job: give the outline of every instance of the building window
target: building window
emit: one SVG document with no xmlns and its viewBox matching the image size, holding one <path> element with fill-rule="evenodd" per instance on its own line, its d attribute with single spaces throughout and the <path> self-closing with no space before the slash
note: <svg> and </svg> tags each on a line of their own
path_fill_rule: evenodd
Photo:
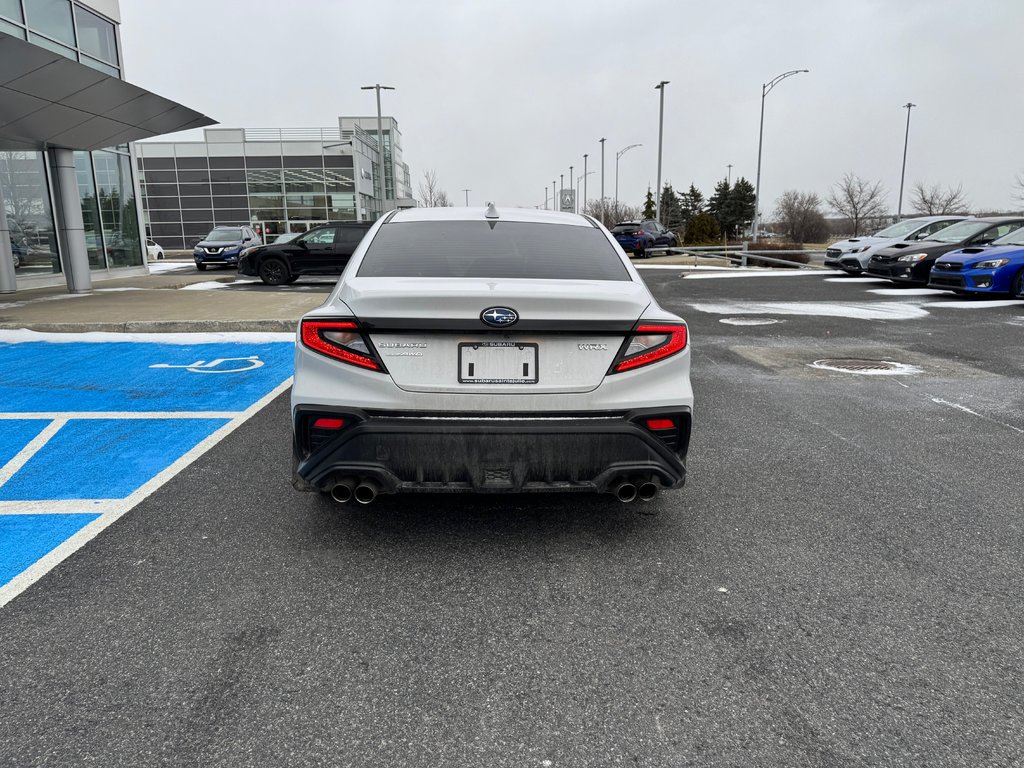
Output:
<svg viewBox="0 0 1024 768">
<path fill-rule="evenodd" d="M 99 207 L 90 154 L 81 150 L 74 153 L 77 184 L 80 197 L 86 244 L 90 269 L 106 269 L 102 239 L 102 229 L 99 213 Z"/>
<path fill-rule="evenodd" d="M 37 31 L 52 39 L 72 47 L 76 45 L 70 0 L 31 0 L 25 4 L 27 13 L 27 22 L 30 29 Z"/>
<path fill-rule="evenodd" d="M 24 22 L 22 12 L 21 4 L 20 0 L 0 0 L 0 17 L 5 17 L 20 24 Z"/>
<path fill-rule="evenodd" d="M 0 152 L 0 179 L 12 250 L 16 266 L 16 273 L 20 275 L 60 273 L 61 269 L 44 157 L 42 153 L 30 151 Z"/>
<path fill-rule="evenodd" d="M 78 61 L 78 56 L 74 50 L 33 32 L 29 32 L 29 41 L 41 47 L 52 51 L 72 60 Z"/>
<path fill-rule="evenodd" d="M 75 17 L 77 28 L 79 48 L 84 53 L 94 58 L 115 66 L 119 63 L 116 44 L 116 37 L 114 24 L 79 6 L 75 6 Z"/>
<path fill-rule="evenodd" d="M 108 151 L 93 152 L 96 174 L 98 198 L 103 236 L 109 268 L 136 266 L 144 264 L 140 234 L 138 230 L 138 218 L 131 173 L 131 161 L 128 156 Z"/>
</svg>

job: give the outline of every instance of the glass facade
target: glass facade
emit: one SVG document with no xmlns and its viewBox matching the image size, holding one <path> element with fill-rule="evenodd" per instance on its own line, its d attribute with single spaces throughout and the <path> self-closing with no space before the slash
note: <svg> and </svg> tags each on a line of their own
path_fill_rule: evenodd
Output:
<svg viewBox="0 0 1024 768">
<path fill-rule="evenodd" d="M 31 151 L 0 152 L 0 180 L 16 275 L 53 274 L 61 271 L 49 184 L 44 153 Z"/>
<path fill-rule="evenodd" d="M 67 0 L 0 0 L 0 31 L 28 41 L 116 77 L 120 77 L 120 60 L 117 41 L 116 25 L 90 9 Z"/>
<path fill-rule="evenodd" d="M 133 161 L 127 144 L 96 152 L 74 151 L 75 179 L 80 202 L 89 267 L 94 273 L 110 269 L 144 266 L 146 259 L 139 224 Z M 38 151 L 0 151 L 0 184 L 17 277 L 52 276 L 62 271 L 61 249 L 66 247 L 56 221 L 54 199 L 60 195 L 54 184 L 51 152 Z M 120 77 L 120 57 L 117 25 L 99 12 L 71 0 L 0 0 L 0 31 L 25 40 L 116 77 Z M 207 178 L 205 196 L 210 199 L 209 182 Z"/>
<path fill-rule="evenodd" d="M 139 157 L 147 234 L 168 250 L 189 249 L 215 226 L 251 224 L 264 239 L 290 231 L 303 231 L 319 222 L 357 220 L 356 189 L 352 156 L 296 155 L 196 157 L 146 157 Z"/>
</svg>

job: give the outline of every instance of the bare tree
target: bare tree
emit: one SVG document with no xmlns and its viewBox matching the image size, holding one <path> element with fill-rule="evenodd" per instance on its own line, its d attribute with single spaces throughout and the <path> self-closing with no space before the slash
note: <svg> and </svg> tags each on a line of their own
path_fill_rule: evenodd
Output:
<svg viewBox="0 0 1024 768">
<path fill-rule="evenodd" d="M 821 200 L 816 193 L 803 193 L 793 190 L 785 191 L 777 201 L 774 215 L 777 222 L 795 243 L 820 242 L 827 236 L 827 224 L 821 211 Z"/>
<path fill-rule="evenodd" d="M 836 211 L 848 219 L 852 225 L 854 238 L 860 233 L 861 225 L 883 217 L 887 213 L 886 192 L 880 181 L 872 183 L 849 172 L 844 174 L 841 180 L 833 185 L 825 201 Z"/>
<path fill-rule="evenodd" d="M 628 221 L 640 221 L 640 209 L 635 206 L 630 206 L 620 201 L 616 203 L 613 199 L 606 198 L 602 200 L 594 199 L 586 201 L 583 212 L 597 219 L 606 227 L 610 227 L 619 222 Z"/>
<path fill-rule="evenodd" d="M 1012 195 L 1015 200 L 1024 203 L 1024 173 L 1018 173 L 1015 178 L 1012 189 Z"/>
<path fill-rule="evenodd" d="M 446 192 L 439 187 L 436 171 L 432 170 L 428 170 L 423 173 L 424 179 L 420 184 L 418 188 L 425 207 L 450 207 L 453 205 Z"/>
<path fill-rule="evenodd" d="M 915 184 L 911 196 L 911 204 L 915 213 L 922 215 L 940 215 L 964 213 L 968 213 L 970 205 L 963 190 L 962 183 L 955 187 L 949 186 L 943 190 L 939 184 L 928 186 L 921 182 Z"/>
</svg>

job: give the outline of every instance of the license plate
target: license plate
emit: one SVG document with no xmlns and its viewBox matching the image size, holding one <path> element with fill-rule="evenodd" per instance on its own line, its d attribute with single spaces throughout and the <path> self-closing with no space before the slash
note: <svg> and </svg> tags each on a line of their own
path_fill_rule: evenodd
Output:
<svg viewBox="0 0 1024 768">
<path fill-rule="evenodd" d="M 459 383 L 496 384 L 533 384 L 538 382 L 538 345 L 534 343 L 527 343 L 492 341 L 459 343 Z"/>
</svg>

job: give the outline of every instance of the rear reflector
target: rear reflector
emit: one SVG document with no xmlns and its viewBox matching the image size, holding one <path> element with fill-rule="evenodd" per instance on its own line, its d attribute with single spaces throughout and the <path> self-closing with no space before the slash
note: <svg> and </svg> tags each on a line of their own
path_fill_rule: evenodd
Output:
<svg viewBox="0 0 1024 768">
<path fill-rule="evenodd" d="M 646 424 L 647 428 L 651 430 L 662 430 L 675 428 L 675 423 L 670 419 L 647 419 Z"/>
<path fill-rule="evenodd" d="M 316 429 L 325 429 L 334 430 L 342 428 L 344 425 L 344 420 L 340 419 L 324 418 L 319 418 L 311 425 Z"/>
</svg>

